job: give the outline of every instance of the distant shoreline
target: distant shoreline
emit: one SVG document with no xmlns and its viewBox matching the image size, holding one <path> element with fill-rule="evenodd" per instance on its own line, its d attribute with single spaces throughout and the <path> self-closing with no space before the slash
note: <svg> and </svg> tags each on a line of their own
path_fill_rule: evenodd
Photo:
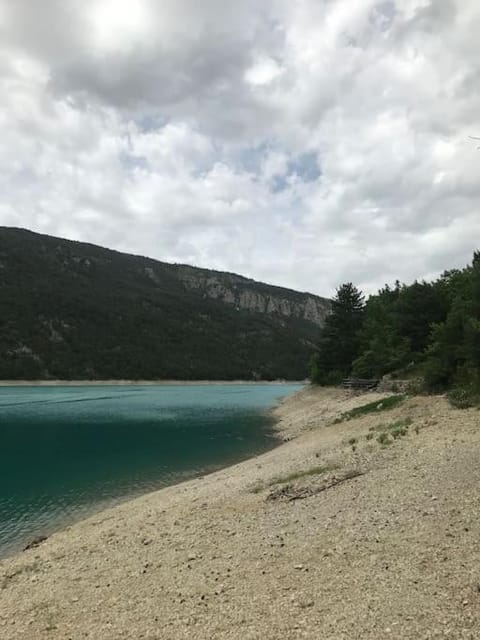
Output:
<svg viewBox="0 0 480 640">
<path fill-rule="evenodd" d="M 179 385 L 184 386 L 217 385 L 267 385 L 308 384 L 308 380 L 285 380 L 263 381 L 241 380 L 134 380 L 0 380 L 0 387 L 23 386 L 175 386 Z"/>
</svg>

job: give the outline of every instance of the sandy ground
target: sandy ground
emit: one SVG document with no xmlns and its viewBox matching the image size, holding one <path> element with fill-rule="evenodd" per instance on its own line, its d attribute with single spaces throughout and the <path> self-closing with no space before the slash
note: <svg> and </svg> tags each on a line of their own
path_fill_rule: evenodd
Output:
<svg viewBox="0 0 480 640">
<path fill-rule="evenodd" d="M 214 474 L 154 493 L 94 516 L 50 537 L 41 545 L 0 563 L 0 639 L 9 640 L 223 639 L 381 639 L 480 638 L 480 414 L 476 410 L 458 411 L 450 408 L 444 398 L 410 398 L 395 409 L 333 424 L 336 417 L 346 410 L 383 397 L 375 394 L 353 397 L 342 391 L 307 389 L 284 402 L 276 411 L 285 444 L 270 452 Z M 408 433 L 385 446 L 376 440 L 394 421 L 409 419 Z"/>
</svg>

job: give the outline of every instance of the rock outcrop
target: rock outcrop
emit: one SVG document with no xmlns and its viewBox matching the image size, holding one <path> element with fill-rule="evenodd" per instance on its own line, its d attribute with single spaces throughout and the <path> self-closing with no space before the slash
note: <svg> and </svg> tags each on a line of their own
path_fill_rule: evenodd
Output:
<svg viewBox="0 0 480 640">
<path fill-rule="evenodd" d="M 285 288 L 268 285 L 234 274 L 223 272 L 219 272 L 182 265 L 172 265 L 173 271 L 187 289 L 200 291 L 204 296 L 233 305 L 237 308 L 259 313 L 272 314 L 309 321 L 319 326 L 323 325 L 326 315 L 330 312 L 331 304 L 329 300 L 312 294 L 298 292 Z"/>
</svg>

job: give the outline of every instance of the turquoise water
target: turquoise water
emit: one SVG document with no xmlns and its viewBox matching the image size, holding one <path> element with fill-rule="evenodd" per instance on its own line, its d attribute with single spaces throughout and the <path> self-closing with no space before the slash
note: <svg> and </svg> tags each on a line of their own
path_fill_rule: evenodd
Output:
<svg viewBox="0 0 480 640">
<path fill-rule="evenodd" d="M 84 516 L 99 508 L 233 463 L 273 447 L 275 442 L 268 410 L 283 397 L 300 389 L 301 385 L 114 386 L 80 387 L 0 387 L 0 556 L 16 551 L 37 535 L 47 535 L 66 523 Z"/>
</svg>

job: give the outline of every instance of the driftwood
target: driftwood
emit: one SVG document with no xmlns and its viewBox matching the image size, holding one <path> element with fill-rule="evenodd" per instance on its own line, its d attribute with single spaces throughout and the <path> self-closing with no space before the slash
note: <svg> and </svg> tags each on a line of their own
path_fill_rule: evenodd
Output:
<svg viewBox="0 0 480 640">
<path fill-rule="evenodd" d="M 300 487 L 296 487 L 292 484 L 288 484 L 273 490 L 270 493 L 267 497 L 267 500 L 274 500 L 283 499 L 287 501 L 293 501 L 307 498 L 318 494 L 360 476 L 365 475 L 365 472 L 356 470 L 352 470 L 339 477 L 334 476 L 324 484 L 319 486 L 311 485 Z"/>
<path fill-rule="evenodd" d="M 38 547 L 41 544 L 46 540 L 47 540 L 48 536 L 42 535 L 36 537 L 32 540 L 24 547 L 23 551 L 26 551 L 30 549 Z"/>
</svg>

